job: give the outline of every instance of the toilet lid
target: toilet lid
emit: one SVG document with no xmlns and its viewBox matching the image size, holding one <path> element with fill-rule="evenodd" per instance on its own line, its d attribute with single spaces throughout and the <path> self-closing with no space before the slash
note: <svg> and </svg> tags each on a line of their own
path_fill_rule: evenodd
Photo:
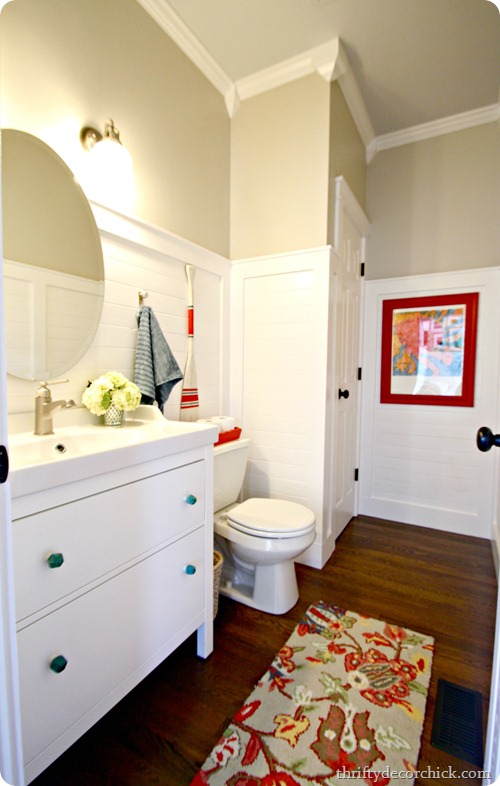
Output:
<svg viewBox="0 0 500 786">
<path fill-rule="evenodd" d="M 240 531 L 259 537 L 279 538 L 294 537 L 310 532 L 315 527 L 315 517 L 311 510 L 299 504 L 283 500 L 271 499 L 251 498 L 229 510 L 227 520 L 229 525 Z"/>
</svg>

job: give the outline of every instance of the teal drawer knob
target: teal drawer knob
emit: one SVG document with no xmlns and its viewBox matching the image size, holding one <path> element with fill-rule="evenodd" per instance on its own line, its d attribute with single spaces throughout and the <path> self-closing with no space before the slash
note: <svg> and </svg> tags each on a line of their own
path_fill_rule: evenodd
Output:
<svg viewBox="0 0 500 786">
<path fill-rule="evenodd" d="M 188 564 L 185 568 L 185 573 L 189 575 L 192 575 L 196 573 L 196 567 L 193 565 L 192 564 Z"/>
<path fill-rule="evenodd" d="M 66 667 L 68 662 L 63 655 L 58 655 L 52 659 L 50 665 L 50 669 L 56 673 L 61 673 Z"/>
<path fill-rule="evenodd" d="M 48 566 L 52 569 L 61 567 L 64 561 L 63 553 L 52 553 L 47 557 L 47 562 Z"/>
<path fill-rule="evenodd" d="M 195 495 L 189 494 L 186 498 L 186 500 L 187 504 L 191 505 L 195 505 L 197 501 L 197 499 Z"/>
</svg>

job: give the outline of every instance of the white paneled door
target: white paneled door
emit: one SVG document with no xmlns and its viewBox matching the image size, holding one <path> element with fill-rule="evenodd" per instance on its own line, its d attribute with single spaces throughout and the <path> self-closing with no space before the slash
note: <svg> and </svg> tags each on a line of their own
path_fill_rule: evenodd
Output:
<svg viewBox="0 0 500 786">
<path fill-rule="evenodd" d="M 364 261 L 365 238 L 367 223 L 358 206 L 350 199 L 344 182 L 341 178 L 337 184 L 337 197 L 335 245 L 340 260 L 337 264 L 336 309 L 335 376 L 332 394 L 334 414 L 334 446 L 335 490 L 332 509 L 336 539 L 356 512 L 357 497 L 356 493 L 357 463 L 360 339 L 362 265 Z"/>
</svg>

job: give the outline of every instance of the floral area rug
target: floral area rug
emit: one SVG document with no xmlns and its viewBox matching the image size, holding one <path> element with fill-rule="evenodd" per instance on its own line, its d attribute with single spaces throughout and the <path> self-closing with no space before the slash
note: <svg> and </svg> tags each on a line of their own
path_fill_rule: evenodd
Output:
<svg viewBox="0 0 500 786">
<path fill-rule="evenodd" d="M 366 617 L 323 602 L 312 605 L 233 720 L 192 782 L 191 786 L 286 786 L 377 784 L 383 786 L 403 779 L 406 784 L 414 783 L 431 669 L 433 642 L 431 637 Z"/>
</svg>

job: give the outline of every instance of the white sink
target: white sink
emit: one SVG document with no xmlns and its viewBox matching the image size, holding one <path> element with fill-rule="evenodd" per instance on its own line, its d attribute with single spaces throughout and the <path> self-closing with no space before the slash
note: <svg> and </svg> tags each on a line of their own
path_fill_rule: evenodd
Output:
<svg viewBox="0 0 500 786">
<path fill-rule="evenodd" d="M 145 461 L 151 460 L 199 446 L 214 443 L 217 438 L 217 428 L 210 425 L 166 420 L 157 407 L 141 406 L 132 413 L 126 413 L 126 418 L 122 426 L 116 427 L 103 426 L 95 417 L 95 424 L 88 422 L 58 428 L 54 418 L 54 434 L 39 436 L 27 431 L 9 435 L 9 453 L 11 496 L 16 497 L 43 490 Z"/>
<path fill-rule="evenodd" d="M 72 457 L 79 456 L 104 449 L 105 443 L 110 441 L 97 434 L 93 434 L 80 426 L 70 429 L 63 429 L 57 434 L 37 438 L 30 434 L 13 435 L 9 440 L 9 460 L 11 472 L 38 464 L 59 461 L 64 461 Z"/>
</svg>

